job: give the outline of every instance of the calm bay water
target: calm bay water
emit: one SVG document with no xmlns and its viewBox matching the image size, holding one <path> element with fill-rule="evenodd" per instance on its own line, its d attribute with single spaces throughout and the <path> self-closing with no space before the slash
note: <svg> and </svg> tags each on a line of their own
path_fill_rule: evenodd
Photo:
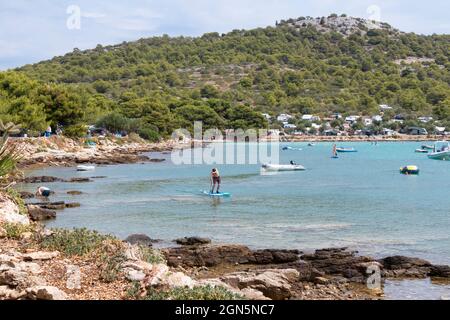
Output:
<svg viewBox="0 0 450 320">
<path fill-rule="evenodd" d="M 53 183 L 47 185 L 58 193 L 52 200 L 80 202 L 82 207 L 59 212 L 57 219 L 48 223 L 49 227 L 86 227 L 113 234 L 123 238 L 133 233 L 144 233 L 167 242 L 175 238 L 185 236 L 206 236 L 217 242 L 245 244 L 255 248 L 291 248 L 310 250 L 325 247 L 348 246 L 366 254 L 381 256 L 399 254 L 426 258 L 435 263 L 450 264 L 450 162 L 428 160 L 426 155 L 413 152 L 423 143 L 407 142 L 390 143 L 347 143 L 339 145 L 358 148 L 358 153 L 341 154 L 339 159 L 330 159 L 332 143 L 320 143 L 311 148 L 304 143 L 287 143 L 281 145 L 304 149 L 280 151 L 281 164 L 293 160 L 307 168 L 305 172 L 288 172 L 271 175 L 261 174 L 259 165 L 227 165 L 219 166 L 223 181 L 222 191 L 233 193 L 232 199 L 212 199 L 201 195 L 199 191 L 208 189 L 210 166 L 172 165 L 170 155 L 152 154 L 152 157 L 168 158 L 165 163 L 138 164 L 100 167 L 94 172 L 77 172 L 72 168 L 51 168 L 35 171 L 29 174 L 64 177 L 107 176 L 85 184 Z M 399 174 L 399 167 L 410 164 L 418 165 L 421 171 L 420 176 L 404 176 Z M 70 196 L 65 193 L 70 190 L 80 190 L 84 195 Z M 34 190 L 37 185 L 26 185 L 23 189 Z"/>
</svg>

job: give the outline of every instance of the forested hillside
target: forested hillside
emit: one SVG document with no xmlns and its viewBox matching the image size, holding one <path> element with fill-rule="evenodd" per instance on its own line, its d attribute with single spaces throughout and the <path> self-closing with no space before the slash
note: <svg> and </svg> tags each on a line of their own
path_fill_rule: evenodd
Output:
<svg viewBox="0 0 450 320">
<path fill-rule="evenodd" d="M 266 127 L 267 123 L 260 112 L 275 115 L 285 111 L 297 115 L 308 113 L 324 116 L 334 112 L 345 114 L 373 115 L 379 112 L 378 104 L 388 104 L 394 107 L 392 114 L 402 113 L 412 120 L 420 116 L 433 116 L 444 125 L 450 125 L 450 35 L 438 35 L 426 36 L 402 33 L 386 24 L 374 24 L 364 20 L 333 15 L 327 18 L 302 18 L 279 22 L 276 26 L 251 30 L 236 30 L 226 34 L 210 33 L 197 38 L 161 36 L 106 47 L 98 46 L 94 50 L 82 51 L 75 49 L 72 53 L 33 65 L 28 65 L 11 72 L 0 74 L 0 118 L 9 118 L 33 130 L 41 130 L 48 122 L 74 128 L 81 123 L 97 123 L 112 127 L 124 127 L 150 138 L 170 134 L 174 128 L 192 126 L 192 120 L 203 120 L 206 127 Z"/>
</svg>

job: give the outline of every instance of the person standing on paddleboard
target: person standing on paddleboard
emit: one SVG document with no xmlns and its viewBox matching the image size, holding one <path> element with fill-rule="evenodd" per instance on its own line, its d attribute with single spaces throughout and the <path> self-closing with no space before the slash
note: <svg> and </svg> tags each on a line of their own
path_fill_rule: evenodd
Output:
<svg viewBox="0 0 450 320">
<path fill-rule="evenodd" d="M 211 174 L 211 193 L 214 193 L 214 190 L 217 183 L 217 188 L 216 192 L 218 195 L 219 191 L 221 182 L 221 179 L 220 174 L 217 168 L 213 168 Z"/>
</svg>

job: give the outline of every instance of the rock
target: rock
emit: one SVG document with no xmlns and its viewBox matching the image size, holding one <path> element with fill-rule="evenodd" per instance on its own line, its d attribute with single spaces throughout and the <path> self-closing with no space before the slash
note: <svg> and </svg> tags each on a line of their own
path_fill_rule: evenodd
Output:
<svg viewBox="0 0 450 320">
<path fill-rule="evenodd" d="M 129 269 L 131 270 L 127 270 L 126 274 L 126 278 L 130 281 L 134 281 L 139 282 L 143 281 L 145 279 L 146 275 L 144 272 L 133 269 Z"/>
<path fill-rule="evenodd" d="M 313 282 L 317 284 L 325 285 L 329 283 L 330 282 L 329 279 L 322 277 L 316 277 Z"/>
<path fill-rule="evenodd" d="M 301 257 L 304 261 L 308 262 L 314 269 L 324 274 L 325 275 L 342 276 L 356 282 L 364 282 L 368 275 L 366 273 L 365 263 L 371 264 L 372 263 L 377 263 L 371 257 L 356 256 L 356 252 L 347 251 L 347 248 L 329 248 L 327 249 L 316 250 L 314 254 L 306 254 Z"/>
<path fill-rule="evenodd" d="M 139 271 L 143 271 L 145 273 L 149 273 L 153 271 L 154 269 L 154 265 L 144 261 L 140 260 L 135 260 L 137 261 L 127 261 L 122 264 L 122 267 L 125 269 L 131 269 Z"/>
<path fill-rule="evenodd" d="M 181 287 L 185 287 L 192 288 L 195 286 L 196 282 L 190 277 L 181 272 L 171 273 L 170 271 L 163 281 L 165 285 L 171 288 Z"/>
<path fill-rule="evenodd" d="M 146 285 L 147 287 L 151 287 L 164 286 L 164 281 L 166 277 L 169 272 L 169 268 L 167 265 L 163 264 L 154 264 L 149 274 L 149 275 L 146 279 Z"/>
<path fill-rule="evenodd" d="M 25 291 L 11 289 L 7 286 L 0 286 L 0 300 L 17 300 L 27 295 Z"/>
<path fill-rule="evenodd" d="M 433 265 L 431 268 L 429 275 L 429 276 L 433 277 L 446 278 L 450 278 L 450 266 L 446 265 Z"/>
<path fill-rule="evenodd" d="M 0 224 L 0 239 L 7 237 L 7 232 Z"/>
<path fill-rule="evenodd" d="M 201 266 L 211 267 L 223 264 L 246 264 L 255 261 L 252 251 L 248 247 L 240 245 L 212 245 L 208 246 L 186 246 L 166 249 L 162 251 L 165 256 L 169 266 L 174 267 L 182 266 L 185 267 L 203 267 Z"/>
<path fill-rule="evenodd" d="M 264 250 L 259 250 L 254 252 L 255 264 L 278 264 L 294 262 L 299 260 L 299 255 L 301 252 L 297 250 L 279 250 L 268 249 Z"/>
<path fill-rule="evenodd" d="M 79 195 L 84 194 L 80 191 L 68 191 L 67 194 L 72 195 Z"/>
<path fill-rule="evenodd" d="M 79 203 L 66 203 L 65 206 L 65 208 L 76 208 L 81 206 L 81 204 Z"/>
<path fill-rule="evenodd" d="M 251 251 L 248 247 L 239 245 L 189 245 L 181 247 L 163 250 L 169 265 L 175 267 L 179 266 L 196 267 L 200 267 L 204 266 L 209 267 L 216 266 L 222 264 L 279 264 L 295 262 L 299 260 L 299 251 L 295 250 L 265 250 Z M 185 239 L 179 239 L 179 243 L 202 243 L 198 241 L 192 241 L 187 238 Z"/>
<path fill-rule="evenodd" d="M 65 202 L 61 202 L 63 201 L 59 202 L 41 203 L 33 203 L 32 205 L 38 206 L 43 209 L 52 210 L 64 210 L 66 207 Z"/>
<path fill-rule="evenodd" d="M 95 176 L 91 177 L 91 179 L 104 179 L 108 177 L 105 176 Z"/>
<path fill-rule="evenodd" d="M 33 177 L 27 177 L 23 179 L 23 182 L 26 183 L 46 183 L 59 182 L 63 182 L 64 180 L 60 178 L 49 176 L 35 176 Z"/>
<path fill-rule="evenodd" d="M 151 247 L 155 241 L 146 235 L 144 234 L 133 234 L 126 238 L 125 241 L 126 242 L 133 245 L 140 245 L 147 246 Z"/>
<path fill-rule="evenodd" d="M 80 178 L 74 177 L 76 178 L 72 178 L 67 181 L 67 182 L 74 183 L 83 183 L 92 182 L 92 180 L 88 178 Z"/>
<path fill-rule="evenodd" d="M 211 239 L 198 237 L 186 237 L 184 238 L 177 239 L 173 242 L 175 242 L 180 245 L 188 246 L 197 245 L 202 245 L 211 243 Z"/>
<path fill-rule="evenodd" d="M 35 197 L 35 195 L 33 193 L 24 191 L 20 191 L 22 192 L 19 192 L 20 197 L 23 199 L 31 199 Z"/>
<path fill-rule="evenodd" d="M 46 260 L 50 260 L 59 256 L 59 252 L 55 251 L 56 252 L 46 252 L 38 251 L 40 252 L 35 252 L 31 253 L 23 254 L 23 257 L 24 261 L 29 261 L 38 260 L 42 261 Z"/>
<path fill-rule="evenodd" d="M 56 218 L 56 212 L 48 209 L 45 209 L 35 205 L 27 205 L 28 212 L 30 217 L 33 221 L 41 221 Z"/>
<path fill-rule="evenodd" d="M 28 275 L 27 272 L 23 271 L 19 269 L 11 269 L 4 271 L 0 272 L 0 285 L 7 285 L 11 287 L 16 287 L 20 286 L 23 287 L 27 287 L 29 283 Z"/>
<path fill-rule="evenodd" d="M 81 271 L 79 267 L 74 265 L 67 265 L 66 268 L 67 279 L 66 284 L 66 288 L 70 290 L 80 290 L 81 288 Z"/>
<path fill-rule="evenodd" d="M 298 271 L 294 269 L 271 269 L 254 272 L 239 272 L 222 276 L 221 280 L 233 287 L 241 289 L 249 288 L 257 290 L 263 293 L 268 298 L 276 300 L 283 300 L 292 297 L 292 284 L 298 281 L 299 275 Z"/>
<path fill-rule="evenodd" d="M 67 294 L 55 287 L 49 286 L 38 286 L 30 288 L 26 290 L 28 298 L 34 300 L 67 300 L 68 298 Z"/>
<path fill-rule="evenodd" d="M 158 163 L 166 161 L 166 159 L 146 159 L 149 161 L 154 163 Z"/>
<path fill-rule="evenodd" d="M 19 208 L 16 203 L 9 198 L 2 195 L 0 198 L 0 223 L 9 223 L 16 224 L 29 225 L 30 223 L 29 219 L 27 216 L 20 213 Z"/>
<path fill-rule="evenodd" d="M 21 235 L 21 239 L 25 240 L 29 240 L 33 238 L 34 236 L 35 235 L 31 232 L 23 232 Z"/>
<path fill-rule="evenodd" d="M 391 256 L 393 257 L 388 257 L 383 259 L 380 261 L 383 266 L 387 269 L 390 270 L 407 269 L 413 267 L 431 267 L 431 263 L 425 260 L 418 258 L 413 258 L 401 256 Z"/>
</svg>

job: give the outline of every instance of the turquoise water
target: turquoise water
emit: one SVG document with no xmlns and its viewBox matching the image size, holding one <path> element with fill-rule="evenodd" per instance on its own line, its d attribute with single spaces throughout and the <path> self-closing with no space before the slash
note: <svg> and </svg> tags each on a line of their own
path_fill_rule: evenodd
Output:
<svg viewBox="0 0 450 320">
<path fill-rule="evenodd" d="M 326 247 L 347 246 L 358 250 L 363 254 L 382 256 L 398 254 L 426 258 L 435 263 L 450 264 L 450 162 L 428 160 L 426 155 L 413 152 L 423 143 L 409 142 L 390 143 L 345 143 L 338 146 L 356 147 L 358 153 L 341 154 L 339 159 L 331 159 L 331 143 L 320 143 L 311 148 L 304 143 L 289 143 L 280 145 L 304 149 L 280 151 L 282 164 L 294 160 L 307 168 L 305 172 L 288 172 L 268 175 L 261 174 L 259 165 L 219 165 L 223 181 L 222 191 L 233 193 L 232 199 L 212 199 L 200 193 L 208 188 L 210 166 L 172 165 L 169 155 L 152 153 L 152 157 L 168 158 L 165 163 L 138 164 L 100 167 L 94 172 L 79 173 L 72 168 L 52 168 L 35 171 L 32 175 L 51 175 L 61 177 L 107 176 L 92 183 L 80 184 L 59 183 L 47 184 L 58 193 L 52 200 L 80 202 L 82 207 L 59 212 L 57 219 L 48 223 L 49 227 L 86 227 L 123 237 L 133 233 L 143 233 L 166 242 L 182 236 L 206 236 L 217 242 L 246 244 L 254 248 L 291 248 L 309 250 Z M 421 170 L 420 176 L 406 176 L 399 174 L 399 167 L 411 164 L 418 165 Z M 85 193 L 80 196 L 70 196 L 65 193 L 69 190 L 79 190 Z M 37 186 L 27 185 L 23 189 L 32 190 Z"/>
</svg>

